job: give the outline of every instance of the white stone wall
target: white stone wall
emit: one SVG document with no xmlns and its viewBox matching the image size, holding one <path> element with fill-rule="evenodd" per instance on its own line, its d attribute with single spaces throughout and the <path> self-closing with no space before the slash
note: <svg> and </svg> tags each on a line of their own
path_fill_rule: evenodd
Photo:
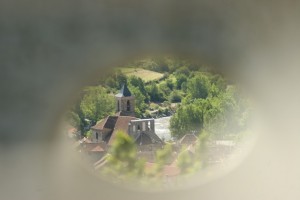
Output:
<svg viewBox="0 0 300 200">
<path fill-rule="evenodd" d="M 155 134 L 155 126 L 154 119 L 141 119 L 137 120 L 133 120 L 130 122 L 129 129 L 129 134 L 134 135 L 140 131 L 141 132 L 152 134 Z"/>
</svg>

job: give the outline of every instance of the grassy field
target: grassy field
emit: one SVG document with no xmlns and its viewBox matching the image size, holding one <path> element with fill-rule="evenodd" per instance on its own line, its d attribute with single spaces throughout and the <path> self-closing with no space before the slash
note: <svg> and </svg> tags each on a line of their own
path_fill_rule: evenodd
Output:
<svg viewBox="0 0 300 200">
<path fill-rule="evenodd" d="M 164 74 L 156 72 L 148 70 L 147 70 L 140 68 L 120 68 L 120 69 L 125 75 L 129 76 L 133 75 L 139 77 L 146 82 L 152 81 L 154 80 L 158 80 L 162 78 Z"/>
</svg>

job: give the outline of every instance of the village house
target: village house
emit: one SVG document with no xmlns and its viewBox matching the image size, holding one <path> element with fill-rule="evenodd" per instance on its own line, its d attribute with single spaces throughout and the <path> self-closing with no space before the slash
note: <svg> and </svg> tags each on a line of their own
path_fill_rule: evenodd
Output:
<svg viewBox="0 0 300 200">
<path fill-rule="evenodd" d="M 142 119 L 136 118 L 134 110 L 135 106 L 135 98 L 131 93 L 126 84 L 124 84 L 119 93 L 115 95 L 116 107 L 116 111 L 115 115 L 108 116 L 101 120 L 95 125 L 91 127 L 92 134 L 90 138 L 85 138 L 80 141 L 81 145 L 80 151 L 89 156 L 89 159 L 93 164 L 94 169 L 97 170 L 106 164 L 106 156 L 110 147 L 113 143 L 118 132 L 121 131 L 132 137 L 137 147 L 138 153 L 138 157 L 146 159 L 146 170 L 150 170 L 153 168 L 156 158 L 156 150 L 164 148 L 164 142 L 155 134 L 155 124 L 153 118 L 147 119 Z M 173 152 L 167 164 L 164 166 L 163 175 L 169 178 L 175 177 L 179 174 L 179 170 L 176 164 L 179 153 L 183 146 L 188 153 L 194 154 L 194 148 L 198 138 L 193 134 L 186 134 L 172 146 Z"/>
<path fill-rule="evenodd" d="M 121 89 L 119 93 L 115 95 L 116 107 L 116 114 L 105 118 L 101 120 L 95 125 L 91 127 L 92 134 L 90 138 L 82 140 L 81 143 L 82 151 L 87 153 L 91 157 L 93 161 L 101 159 L 105 154 L 109 148 L 113 143 L 116 137 L 117 132 L 121 131 L 127 134 L 132 137 L 136 144 L 139 152 L 138 156 L 145 158 L 149 161 L 154 161 L 155 155 L 155 151 L 162 148 L 164 144 L 162 140 L 156 135 L 155 130 L 155 124 L 153 118 L 147 119 L 142 119 L 136 118 L 134 110 L 135 106 L 135 97 L 131 93 L 126 84 L 124 84 Z"/>
<path fill-rule="evenodd" d="M 141 146 L 142 145 L 159 144 L 163 143 L 160 138 L 156 135 L 155 130 L 154 118 L 148 119 L 140 119 L 136 118 L 134 110 L 135 106 L 135 97 L 131 93 L 128 88 L 126 84 L 124 84 L 121 89 L 119 93 L 115 95 L 116 105 L 116 114 L 112 116 L 108 116 L 100 121 L 95 126 L 91 127 L 92 132 L 92 136 L 91 140 L 96 143 L 99 142 L 105 142 L 108 146 L 112 145 L 118 131 L 126 133 L 133 138 L 137 145 Z"/>
</svg>

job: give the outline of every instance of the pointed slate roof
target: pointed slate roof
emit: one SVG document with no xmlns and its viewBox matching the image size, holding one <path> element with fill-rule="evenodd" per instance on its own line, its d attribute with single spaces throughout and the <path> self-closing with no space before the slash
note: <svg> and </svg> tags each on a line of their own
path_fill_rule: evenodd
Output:
<svg viewBox="0 0 300 200">
<path fill-rule="evenodd" d="M 118 97 L 127 97 L 132 96 L 132 95 L 129 89 L 128 88 L 126 83 L 124 84 L 123 85 L 119 93 L 114 96 Z"/>
</svg>

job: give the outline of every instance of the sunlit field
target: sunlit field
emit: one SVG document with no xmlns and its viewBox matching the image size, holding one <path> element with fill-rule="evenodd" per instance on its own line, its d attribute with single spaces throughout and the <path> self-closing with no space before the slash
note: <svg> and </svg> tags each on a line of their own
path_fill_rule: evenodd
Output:
<svg viewBox="0 0 300 200">
<path fill-rule="evenodd" d="M 160 73 L 153 71 L 140 68 L 120 68 L 121 72 L 123 73 L 127 76 L 135 76 L 140 78 L 145 82 L 147 82 L 159 80 L 165 76 L 161 73 Z"/>
</svg>

